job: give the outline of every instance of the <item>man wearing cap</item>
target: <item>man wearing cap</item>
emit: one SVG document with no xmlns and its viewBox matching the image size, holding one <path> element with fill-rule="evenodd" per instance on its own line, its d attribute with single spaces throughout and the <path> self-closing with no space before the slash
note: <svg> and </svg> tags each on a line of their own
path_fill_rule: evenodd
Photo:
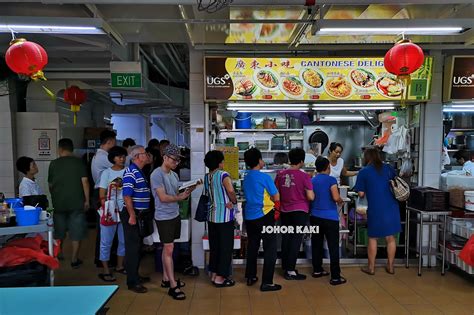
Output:
<svg viewBox="0 0 474 315">
<path fill-rule="evenodd" d="M 162 262 L 163 266 L 163 279 L 161 285 L 164 288 L 169 288 L 168 295 L 177 300 L 184 300 L 187 296 L 180 290 L 185 284 L 179 280 L 175 281 L 173 259 L 174 240 L 181 238 L 180 237 L 181 221 L 179 213 L 179 206 L 178 202 L 189 197 L 193 189 L 189 189 L 181 193 L 178 190 L 178 175 L 173 171 L 179 165 L 181 156 L 179 148 L 175 144 L 171 144 L 163 150 L 163 162 L 162 166 L 154 170 L 151 176 L 151 184 L 153 195 L 155 199 L 155 218 L 161 243 L 163 244 Z"/>
</svg>

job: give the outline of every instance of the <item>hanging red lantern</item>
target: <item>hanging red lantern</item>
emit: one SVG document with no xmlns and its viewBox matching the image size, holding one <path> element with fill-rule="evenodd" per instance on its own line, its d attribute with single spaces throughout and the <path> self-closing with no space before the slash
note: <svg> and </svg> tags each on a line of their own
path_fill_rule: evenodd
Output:
<svg viewBox="0 0 474 315">
<path fill-rule="evenodd" d="M 389 50 L 386 55 L 384 59 L 385 62 L 389 62 L 384 66 L 389 72 L 394 74 L 398 76 L 404 75 L 408 75 L 414 72 L 420 68 L 424 61 L 424 54 L 421 48 L 417 45 L 408 40 L 402 40 Z"/>
<path fill-rule="evenodd" d="M 391 56 L 390 49 L 386 54 L 384 58 L 384 66 L 386 70 L 390 73 L 395 74 L 396 71 L 393 65 L 392 65 L 390 56 Z"/>
<path fill-rule="evenodd" d="M 46 52 L 42 46 L 33 42 L 28 41 L 22 37 L 18 39 L 15 39 L 10 42 L 10 46 L 7 51 L 5 57 L 6 62 L 10 69 L 19 75 L 23 75 L 35 80 L 46 80 L 42 71 L 48 62 L 48 57 Z"/>
<path fill-rule="evenodd" d="M 405 107 L 405 103 L 408 97 L 408 88 L 411 82 L 411 78 L 410 74 L 414 72 L 420 68 L 424 62 L 424 55 L 423 51 L 420 47 L 409 40 L 403 39 L 395 44 L 386 54 L 384 58 L 384 68 L 390 73 L 397 75 L 397 79 L 403 83 L 403 90 L 401 100 L 402 107 Z"/>
<path fill-rule="evenodd" d="M 77 123 L 77 114 L 80 110 L 80 108 L 81 104 L 85 102 L 86 98 L 86 94 L 85 91 L 76 86 L 72 86 L 67 88 L 64 92 L 64 100 L 71 106 L 70 108 L 74 115 L 74 125 L 78 124 Z"/>
</svg>

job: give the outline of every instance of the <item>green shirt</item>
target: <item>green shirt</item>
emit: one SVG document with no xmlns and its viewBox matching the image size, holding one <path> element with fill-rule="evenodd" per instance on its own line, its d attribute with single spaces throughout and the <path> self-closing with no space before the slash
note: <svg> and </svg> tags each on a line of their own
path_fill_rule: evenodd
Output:
<svg viewBox="0 0 474 315">
<path fill-rule="evenodd" d="M 82 210 L 84 209 L 85 198 L 82 183 L 82 178 L 87 178 L 86 168 L 82 160 L 73 156 L 67 156 L 65 157 L 61 157 L 51 162 L 49 167 L 48 178 L 53 206 L 56 212 L 68 212 Z"/>
</svg>

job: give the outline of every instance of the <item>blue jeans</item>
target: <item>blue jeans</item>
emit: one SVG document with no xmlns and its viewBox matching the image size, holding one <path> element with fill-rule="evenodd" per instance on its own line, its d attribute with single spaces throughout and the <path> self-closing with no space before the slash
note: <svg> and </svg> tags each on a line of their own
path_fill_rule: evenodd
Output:
<svg viewBox="0 0 474 315">
<path fill-rule="evenodd" d="M 117 256 L 125 256 L 125 247 L 123 226 L 120 222 L 119 224 L 108 226 L 100 225 L 100 255 L 99 259 L 102 261 L 109 261 L 110 257 L 112 244 L 115 236 L 116 231 L 118 234 L 118 241 Z"/>
</svg>

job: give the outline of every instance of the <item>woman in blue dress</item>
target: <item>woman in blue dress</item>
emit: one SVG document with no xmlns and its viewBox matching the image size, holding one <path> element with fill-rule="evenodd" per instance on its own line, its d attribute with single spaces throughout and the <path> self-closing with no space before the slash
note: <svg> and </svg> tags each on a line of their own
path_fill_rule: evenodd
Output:
<svg viewBox="0 0 474 315">
<path fill-rule="evenodd" d="M 368 234 L 369 239 L 368 244 L 368 266 L 361 269 L 364 272 L 370 275 L 375 275 L 375 260 L 377 252 L 377 239 L 384 237 L 386 241 L 388 260 L 385 270 L 390 274 L 394 274 L 394 261 L 396 250 L 396 246 L 395 235 L 401 231 L 401 224 L 399 206 L 397 201 L 394 197 L 390 185 L 390 180 L 396 176 L 395 170 L 389 165 L 382 162 L 378 149 L 372 148 L 365 150 L 364 155 L 365 162 L 367 166 L 360 171 L 354 188 L 358 193 L 361 198 L 367 198 L 368 206 L 367 214 Z"/>
</svg>

